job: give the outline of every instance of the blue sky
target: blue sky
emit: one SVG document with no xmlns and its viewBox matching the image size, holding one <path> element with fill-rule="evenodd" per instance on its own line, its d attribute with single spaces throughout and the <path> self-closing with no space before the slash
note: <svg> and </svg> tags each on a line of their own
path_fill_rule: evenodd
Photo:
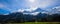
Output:
<svg viewBox="0 0 60 24">
<path fill-rule="evenodd" d="M 16 12 L 25 11 L 30 11 L 31 12 L 37 9 L 38 8 L 42 8 L 40 9 L 45 10 L 49 12 L 52 12 L 54 10 L 49 11 L 47 10 L 60 6 L 60 0 L 0 0 L 0 15 L 1 13 L 4 14 L 12 12 Z M 2 13 L 2 11 L 3 11 L 3 12 Z"/>
</svg>

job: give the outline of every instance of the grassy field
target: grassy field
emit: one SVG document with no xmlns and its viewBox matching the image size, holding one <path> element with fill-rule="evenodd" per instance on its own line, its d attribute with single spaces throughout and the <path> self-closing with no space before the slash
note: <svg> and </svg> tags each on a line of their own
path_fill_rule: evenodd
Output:
<svg viewBox="0 0 60 24">
<path fill-rule="evenodd" d="M 26 22 L 24 23 L 6 23 L 9 24 L 60 24 L 60 22 Z"/>
</svg>

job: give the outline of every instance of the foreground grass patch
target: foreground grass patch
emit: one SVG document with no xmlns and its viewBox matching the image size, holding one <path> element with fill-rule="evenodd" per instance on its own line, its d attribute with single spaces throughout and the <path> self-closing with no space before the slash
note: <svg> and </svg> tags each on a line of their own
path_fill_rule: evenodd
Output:
<svg viewBox="0 0 60 24">
<path fill-rule="evenodd" d="M 24 23 L 6 23 L 9 24 L 60 24 L 60 22 L 26 22 Z"/>
<path fill-rule="evenodd" d="M 60 24 L 60 22 L 26 22 L 23 24 Z"/>
</svg>

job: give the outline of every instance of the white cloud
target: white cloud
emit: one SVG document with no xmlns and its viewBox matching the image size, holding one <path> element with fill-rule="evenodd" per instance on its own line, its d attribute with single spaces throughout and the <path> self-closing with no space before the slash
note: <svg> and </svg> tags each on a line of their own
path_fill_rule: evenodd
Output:
<svg viewBox="0 0 60 24">
<path fill-rule="evenodd" d="M 58 12 L 60 12 L 60 6 L 56 6 L 58 7 L 54 7 L 54 11 L 55 10 Z"/>
<path fill-rule="evenodd" d="M 41 7 L 39 8 L 44 9 L 55 4 L 56 3 L 55 0 L 26 0 L 27 3 L 26 4 L 27 7 L 32 7 L 30 8 L 35 7 Z"/>
<path fill-rule="evenodd" d="M 24 9 L 18 9 L 18 12 L 24 12 Z"/>
<path fill-rule="evenodd" d="M 6 7 L 4 5 L 4 4 L 0 3 L 0 8 Z"/>
<path fill-rule="evenodd" d="M 48 14 L 53 14 L 60 13 L 60 6 L 56 6 L 58 7 L 54 7 L 50 9 L 51 8 L 47 9 L 46 10 Z"/>
<path fill-rule="evenodd" d="M 54 0 L 25 0 L 27 1 L 23 0 L 24 1 L 18 0 L 13 0 L 13 2 L 11 8 L 13 9 L 7 8 L 5 9 L 9 9 L 11 11 L 16 12 L 15 8 L 19 10 L 16 11 L 21 12 L 22 12 L 26 11 L 31 12 L 35 10 L 39 7 L 42 9 L 44 9 L 49 6 L 51 6 L 55 4 Z M 0 3 L 0 8 L 4 7 L 6 6 Z M 53 10 L 49 10 L 48 12 L 53 12 Z M 23 9 L 20 9 L 20 7 L 23 7 Z M 29 7 L 25 9 L 24 10 L 25 7 Z M 36 12 L 32 13 L 33 14 Z M 60 11 L 59 9 L 58 11 Z M 56 3 L 57 3 L 57 2 L 56 1 Z M 36 15 L 36 14 L 35 13 L 35 15 Z"/>
<path fill-rule="evenodd" d="M 26 14 L 29 15 L 27 14 L 32 15 L 36 15 L 40 13 L 38 12 L 35 12 L 31 13 L 24 13 L 22 14 Z"/>
<path fill-rule="evenodd" d="M 27 8 L 28 6 L 28 9 L 24 9 L 24 8 L 20 11 L 24 11 L 22 10 L 31 12 L 37 9 L 37 7 L 40 7 L 41 9 L 45 9 L 46 7 L 51 6 L 55 3 L 54 0 L 22 0 L 24 1 L 17 0 L 12 1 L 15 3 L 12 4 L 14 4 L 13 8 L 15 8 L 17 6 L 19 12 L 20 10 L 19 11 L 20 7 L 20 6 L 25 7 Z M 17 2 L 15 2 L 15 1 L 16 1 Z M 22 3 L 21 4 L 21 2 L 22 2 Z"/>
<path fill-rule="evenodd" d="M 30 14 L 35 15 L 39 14 L 39 12 L 35 12 Z"/>
<path fill-rule="evenodd" d="M 34 0 L 29 0 L 29 2 L 31 2 L 32 3 L 36 1 Z"/>
<path fill-rule="evenodd" d="M 32 7 L 28 8 L 24 8 L 18 9 L 18 12 L 23 12 L 25 11 L 30 12 L 35 11 L 37 8 L 38 7 Z"/>
<path fill-rule="evenodd" d="M 58 6 L 53 8 L 51 9 L 59 9 L 60 7 L 60 6 Z"/>
<path fill-rule="evenodd" d="M 2 15 L 9 15 L 9 13 L 5 14 Z"/>
<path fill-rule="evenodd" d="M 36 7 L 32 7 L 28 10 L 31 12 L 36 10 L 38 8 Z"/>
</svg>

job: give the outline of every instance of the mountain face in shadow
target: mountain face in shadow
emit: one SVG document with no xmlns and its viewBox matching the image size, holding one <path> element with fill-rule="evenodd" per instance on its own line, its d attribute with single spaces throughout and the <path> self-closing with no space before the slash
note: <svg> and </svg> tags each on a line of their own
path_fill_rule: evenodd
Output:
<svg viewBox="0 0 60 24">
<path fill-rule="evenodd" d="M 38 8 L 33 12 L 42 12 L 46 10 L 43 10 L 39 8 Z"/>
<path fill-rule="evenodd" d="M 0 15 L 0 22 L 12 22 L 10 21 L 17 22 L 28 22 L 26 21 L 31 22 L 35 22 L 36 19 L 38 22 L 60 22 L 60 14 L 52 14 L 52 15 L 41 13 L 41 12 L 37 15 L 28 15 L 30 14 L 26 15 L 25 14 L 18 12 L 14 13 L 10 13 L 9 15 Z"/>
</svg>

